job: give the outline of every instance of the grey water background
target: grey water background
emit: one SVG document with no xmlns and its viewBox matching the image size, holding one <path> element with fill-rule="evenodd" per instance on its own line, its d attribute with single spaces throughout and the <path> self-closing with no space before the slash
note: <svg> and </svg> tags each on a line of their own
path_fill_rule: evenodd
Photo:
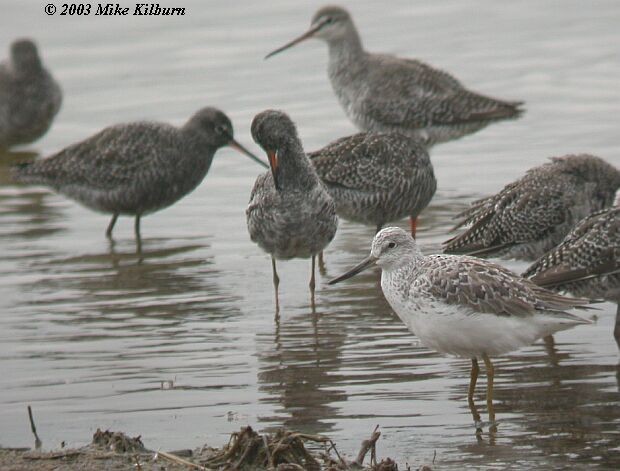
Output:
<svg viewBox="0 0 620 471">
<path fill-rule="evenodd" d="M 331 288 L 324 282 L 366 256 L 374 229 L 342 221 L 336 238 L 326 252 L 327 274 L 318 283 L 316 314 L 311 312 L 308 293 L 309 261 L 280 263 L 282 317 L 275 323 L 270 258 L 248 239 L 244 211 L 253 182 L 262 169 L 228 148 L 219 151 L 203 184 L 177 205 L 143 219 L 144 261 L 137 260 L 130 219 L 119 219 L 114 247 L 103 236 L 109 220 L 43 188 L 14 185 L 8 175 L 8 164 L 36 154 L 44 157 L 113 123 L 143 119 L 182 123 L 201 106 L 217 105 L 232 117 L 238 140 L 259 153 L 248 132 L 253 115 L 266 108 L 285 109 L 295 120 L 307 151 L 356 131 L 337 104 L 326 75 L 326 45 L 312 40 L 265 62 L 262 56 L 308 28 L 310 17 L 323 2 L 173 0 L 159 3 L 187 8 L 185 17 L 49 17 L 43 11 L 46 1 L 2 0 L 0 20 L 0 49 L 4 58 L 11 39 L 31 35 L 65 92 L 63 107 L 49 133 L 39 141 L 0 159 L 0 445 L 17 447 L 32 444 L 25 405 L 32 404 L 39 433 L 47 447 L 84 445 L 98 426 L 142 436 L 147 447 L 169 449 L 226 443 L 228 434 L 247 424 L 264 431 L 283 426 L 333 437 L 342 452 L 353 454 L 378 423 L 383 433 L 378 454 L 416 465 L 433 460 L 443 468 L 620 467 L 620 423 L 618 350 L 611 333 L 616 306 L 602 304 L 595 324 L 560 333 L 552 353 L 541 342 L 496 360 L 496 411 L 500 423 L 497 435 L 476 440 L 466 397 L 470 362 L 441 356 L 419 345 L 390 310 L 379 289 L 377 271 Z M 381 3 L 367 0 L 340 2 L 349 7 L 368 49 L 421 59 L 453 73 L 469 87 L 489 95 L 526 101 L 527 112 L 521 120 L 494 125 L 472 136 L 433 149 L 432 156 L 439 191 L 420 220 L 419 241 L 425 252 L 436 252 L 452 223 L 451 217 L 473 199 L 495 191 L 552 155 L 590 151 L 620 166 L 619 122 L 620 108 L 620 4 L 616 1 L 396 1 Z M 485 377 L 481 375 L 476 400 L 483 413 Z M 524 269 L 524 262 L 503 262 L 515 270 Z M 174 381 L 174 389 L 161 390 L 162 381 Z"/>
</svg>

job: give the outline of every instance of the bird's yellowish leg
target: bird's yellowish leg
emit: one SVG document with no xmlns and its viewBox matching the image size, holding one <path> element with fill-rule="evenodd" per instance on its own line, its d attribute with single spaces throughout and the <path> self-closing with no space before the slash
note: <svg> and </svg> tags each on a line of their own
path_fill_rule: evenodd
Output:
<svg viewBox="0 0 620 471">
<path fill-rule="evenodd" d="M 485 364 L 487 375 L 487 405 L 490 424 L 491 422 L 491 427 L 495 427 L 495 414 L 493 402 L 493 391 L 494 369 L 493 365 L 490 359 L 486 353 L 482 355 Z"/>
<path fill-rule="evenodd" d="M 468 394 L 468 402 L 469 406 L 474 422 L 476 429 L 476 433 L 477 435 L 482 433 L 480 422 L 480 416 L 474 402 L 473 397 L 478 376 L 479 372 L 479 367 L 478 362 L 476 358 L 472 358 L 472 364 L 470 378 L 470 382 Z"/>
</svg>

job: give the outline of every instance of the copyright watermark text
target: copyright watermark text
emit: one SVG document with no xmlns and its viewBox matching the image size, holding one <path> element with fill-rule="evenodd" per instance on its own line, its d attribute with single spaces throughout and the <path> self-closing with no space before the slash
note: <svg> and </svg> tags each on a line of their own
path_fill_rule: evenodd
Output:
<svg viewBox="0 0 620 471">
<path fill-rule="evenodd" d="M 95 4 L 81 3 L 70 3 L 56 4 L 50 3 L 44 6 L 45 13 L 50 16 L 57 14 L 61 16 L 87 16 L 91 15 L 96 16 L 184 16 L 187 9 L 180 7 L 166 7 L 162 6 L 158 3 L 136 3 L 129 6 L 123 6 L 118 3 L 99 3 Z"/>
</svg>

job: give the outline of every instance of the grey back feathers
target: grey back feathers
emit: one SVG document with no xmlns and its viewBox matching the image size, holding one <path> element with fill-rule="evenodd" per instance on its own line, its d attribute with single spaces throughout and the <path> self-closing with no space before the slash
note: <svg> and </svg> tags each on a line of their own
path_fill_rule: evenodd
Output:
<svg viewBox="0 0 620 471">
<path fill-rule="evenodd" d="M 427 146 L 457 138 L 476 131 L 495 121 L 517 117 L 522 113 L 521 102 L 497 100 L 468 90 L 457 80 L 446 72 L 434 68 L 420 61 L 399 58 L 390 55 L 369 53 L 364 50 L 360 37 L 349 13 L 341 7 L 329 6 L 320 9 L 313 17 L 310 31 L 269 55 L 275 54 L 309 37 L 316 37 L 327 42 L 329 50 L 328 75 L 335 93 L 347 115 L 360 130 L 378 132 L 397 131 L 423 140 Z"/>
<path fill-rule="evenodd" d="M 620 207 L 616 206 L 596 212 L 580 221 L 558 246 L 547 253 L 535 262 L 524 272 L 524 276 L 530 277 L 533 282 L 551 289 L 567 291 L 575 295 L 600 298 L 619 303 L 620 299 Z"/>
<path fill-rule="evenodd" d="M 269 154 L 273 155 L 272 170 L 258 177 L 250 195 L 250 201 L 246 211 L 247 224 L 251 239 L 267 252 L 280 259 L 298 258 L 307 258 L 316 255 L 325 248 L 334 237 L 337 226 L 337 218 L 333 201 L 304 152 L 294 124 L 287 115 L 279 111 L 267 110 L 257 115 L 252 122 L 252 134 L 256 142 Z M 274 182 L 274 175 L 278 181 L 278 187 Z"/>
<path fill-rule="evenodd" d="M 533 260 L 539 257 L 559 243 L 579 220 L 591 213 L 611 205 L 616 191 L 620 186 L 620 171 L 600 158 L 585 154 L 552 158 L 550 163 L 529 170 L 524 177 L 508 185 L 497 194 L 474 202 L 469 209 L 459 215 L 460 220 L 456 227 L 470 225 L 466 231 L 444 243 L 444 252 L 449 253 L 466 253 L 476 255 L 494 255 Z"/>
<path fill-rule="evenodd" d="M 10 58 L 0 64 L 0 149 L 22 144 L 27 144 L 37 139 L 47 132 L 60 108 L 62 100 L 62 93 L 58 84 L 42 64 L 35 43 L 28 39 L 16 40 L 11 46 Z"/>
<path fill-rule="evenodd" d="M 416 218 L 429 203 L 435 192 L 437 183 L 429 156 L 423 145 L 414 139 L 398 133 L 375 133 L 369 132 L 356 134 L 336 140 L 325 147 L 308 155 L 320 177 L 327 187 L 336 204 L 338 215 L 346 219 L 365 224 L 378 226 L 407 217 Z"/>
<path fill-rule="evenodd" d="M 379 257 L 378 263 L 384 269 L 399 274 L 391 277 L 391 283 L 398 282 L 403 286 L 395 287 L 396 291 L 404 293 L 413 300 L 419 297 L 434 299 L 448 304 L 470 309 L 474 312 L 506 316 L 526 316 L 541 313 L 556 315 L 578 322 L 584 321 L 563 311 L 588 304 L 589 300 L 565 297 L 542 288 L 499 265 L 482 259 L 467 256 L 439 255 L 424 256 L 417 248 L 417 244 L 406 232 L 399 228 L 386 228 L 377 234 L 373 243 L 372 254 Z M 381 259 L 391 257 L 394 263 L 382 264 Z"/>
<path fill-rule="evenodd" d="M 213 108 L 204 108 L 196 113 L 185 125 L 179 128 L 164 123 L 142 122 L 114 125 L 45 159 L 28 164 L 22 164 L 14 170 L 14 177 L 20 181 L 47 185 L 90 208 L 98 211 L 133 215 L 150 213 L 171 205 L 191 191 L 203 180 L 211 164 L 215 151 L 230 141 L 232 134 L 232 126 L 229 119 L 220 111 Z"/>
</svg>

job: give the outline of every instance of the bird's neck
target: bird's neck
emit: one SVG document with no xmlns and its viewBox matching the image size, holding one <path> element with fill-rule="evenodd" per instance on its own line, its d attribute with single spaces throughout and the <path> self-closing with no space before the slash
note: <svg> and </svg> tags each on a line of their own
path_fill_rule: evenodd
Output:
<svg viewBox="0 0 620 471">
<path fill-rule="evenodd" d="M 190 158 L 196 161 L 196 164 L 205 165 L 207 170 L 210 166 L 215 154 L 219 147 L 214 144 L 204 133 L 199 130 L 194 128 L 190 125 L 186 124 L 181 130 L 185 135 L 185 142 L 194 149 L 197 151 L 195 152 L 187 152 L 184 158 Z"/>
<path fill-rule="evenodd" d="M 383 274 L 388 277 L 395 277 L 408 279 L 411 277 L 415 277 L 414 274 L 419 271 L 425 257 L 417 247 L 413 247 L 408 252 L 397 260 L 385 266 L 382 266 Z"/>
<path fill-rule="evenodd" d="M 329 64 L 331 68 L 335 68 L 350 67 L 359 64 L 364 54 L 364 49 L 359 35 L 355 29 L 351 29 L 347 35 L 336 39 L 333 39 L 328 42 L 329 56 Z"/>
<path fill-rule="evenodd" d="M 314 187 L 318 182 L 318 177 L 312 165 L 309 160 L 305 155 L 302 146 L 296 142 L 288 142 L 278 148 L 278 176 L 279 186 L 283 189 L 297 189 L 308 190 Z"/>
</svg>

